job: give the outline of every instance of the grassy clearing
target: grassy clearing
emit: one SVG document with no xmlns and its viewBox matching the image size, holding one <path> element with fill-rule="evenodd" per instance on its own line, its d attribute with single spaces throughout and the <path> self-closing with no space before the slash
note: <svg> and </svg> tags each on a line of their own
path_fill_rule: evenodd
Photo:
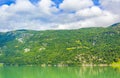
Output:
<svg viewBox="0 0 120 78">
<path fill-rule="evenodd" d="M 0 63 L 0 67 L 4 66 L 3 65 L 3 63 Z"/>
</svg>

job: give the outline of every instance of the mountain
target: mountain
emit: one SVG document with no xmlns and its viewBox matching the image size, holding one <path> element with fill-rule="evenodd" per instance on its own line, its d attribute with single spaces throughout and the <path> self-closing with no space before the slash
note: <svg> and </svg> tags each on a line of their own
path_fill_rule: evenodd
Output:
<svg viewBox="0 0 120 78">
<path fill-rule="evenodd" d="M 107 27 L 108 28 L 96 27 L 88 28 L 84 28 L 73 30 L 49 30 L 43 31 L 23 30 L 19 30 L 3 33 L 1 31 L 0 36 L 0 63 L 4 63 L 6 65 L 76 65 L 95 64 L 111 64 L 111 63 L 119 61 L 120 57 L 120 24 L 115 24 L 115 25 Z"/>
<path fill-rule="evenodd" d="M 116 24 L 111 25 L 111 27 L 120 27 L 120 23 L 114 23 Z"/>
</svg>

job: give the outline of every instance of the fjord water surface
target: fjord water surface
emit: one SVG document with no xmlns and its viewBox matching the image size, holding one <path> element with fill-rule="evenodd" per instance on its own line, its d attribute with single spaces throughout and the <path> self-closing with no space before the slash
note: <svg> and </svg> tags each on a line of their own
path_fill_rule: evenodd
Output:
<svg viewBox="0 0 120 78">
<path fill-rule="evenodd" d="M 48 67 L 32 66 L 24 66 L 16 67 L 12 66 L 8 66 L 6 67 L 0 67 L 0 78 L 120 78 L 120 70 L 118 69 L 117 69 L 110 67 Z"/>
</svg>

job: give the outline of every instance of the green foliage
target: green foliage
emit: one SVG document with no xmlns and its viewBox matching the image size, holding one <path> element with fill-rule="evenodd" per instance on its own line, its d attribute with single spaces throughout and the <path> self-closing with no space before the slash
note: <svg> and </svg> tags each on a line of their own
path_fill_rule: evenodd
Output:
<svg viewBox="0 0 120 78">
<path fill-rule="evenodd" d="M 4 33 L 0 33 L 0 63 L 3 63 L 7 65 L 28 65 L 26 64 L 33 65 L 39 65 L 43 64 L 50 65 L 59 65 L 57 64 L 66 65 L 72 65 L 91 64 L 110 64 L 116 61 L 120 58 L 120 26 L 111 26 L 107 28 L 84 28 L 76 30 L 55 30 L 39 31 L 25 30 L 21 30 Z"/>
</svg>

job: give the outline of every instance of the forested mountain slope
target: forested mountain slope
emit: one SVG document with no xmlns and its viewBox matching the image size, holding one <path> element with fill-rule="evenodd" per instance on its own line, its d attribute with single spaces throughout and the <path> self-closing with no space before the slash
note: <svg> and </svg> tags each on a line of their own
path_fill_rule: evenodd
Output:
<svg viewBox="0 0 120 78">
<path fill-rule="evenodd" d="M 3 33 L 2 31 L 0 34 L 0 63 L 16 65 L 24 65 L 28 64 L 33 65 L 39 65 L 43 64 L 50 65 L 72 65 L 91 64 L 110 64 L 119 60 L 120 58 L 120 24 L 118 23 L 119 24 L 115 24 L 106 28 L 99 27 L 89 28 L 85 28 L 73 30 L 49 30 L 43 31 L 23 30 L 19 30 Z"/>
</svg>

